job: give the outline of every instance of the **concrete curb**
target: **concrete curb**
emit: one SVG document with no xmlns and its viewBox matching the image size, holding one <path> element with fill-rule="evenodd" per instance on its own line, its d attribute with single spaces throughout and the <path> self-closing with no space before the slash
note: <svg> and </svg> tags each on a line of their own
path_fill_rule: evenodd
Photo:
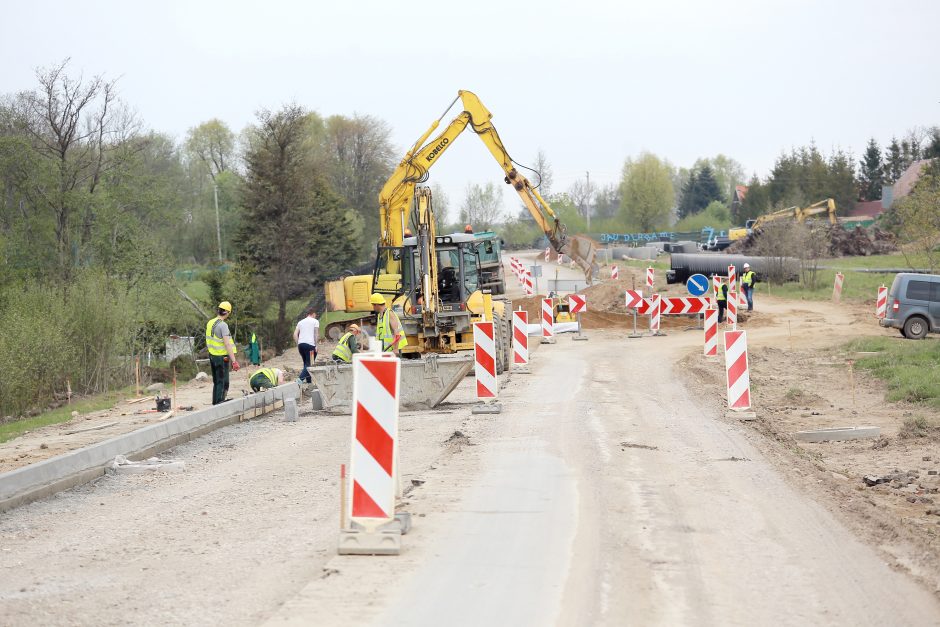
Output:
<svg viewBox="0 0 940 627">
<path fill-rule="evenodd" d="M 90 481 L 103 475 L 107 466 L 119 454 L 128 458 L 141 459 L 149 457 L 222 427 L 259 416 L 282 407 L 285 398 L 300 399 L 300 389 L 294 382 L 188 414 L 150 425 L 135 431 L 33 464 L 0 475 L 0 513 Z"/>
</svg>

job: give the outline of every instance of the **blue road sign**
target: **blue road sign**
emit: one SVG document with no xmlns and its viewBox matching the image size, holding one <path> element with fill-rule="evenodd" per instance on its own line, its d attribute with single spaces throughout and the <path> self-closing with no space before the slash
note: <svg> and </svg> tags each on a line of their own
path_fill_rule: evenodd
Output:
<svg viewBox="0 0 940 627">
<path fill-rule="evenodd" d="M 687 281 L 686 285 L 689 293 L 693 296 L 703 296 L 708 290 L 709 282 L 707 277 L 702 274 L 693 274 Z"/>
</svg>

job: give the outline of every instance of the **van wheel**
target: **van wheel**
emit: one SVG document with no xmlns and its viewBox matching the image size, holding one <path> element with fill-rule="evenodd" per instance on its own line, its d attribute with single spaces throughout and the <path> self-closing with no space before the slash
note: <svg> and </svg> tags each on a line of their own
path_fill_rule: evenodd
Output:
<svg viewBox="0 0 940 627">
<path fill-rule="evenodd" d="M 909 339 L 922 339 L 927 335 L 928 327 L 926 320 L 917 316 L 915 316 L 908 319 L 905 323 L 903 330 L 905 336 Z"/>
</svg>

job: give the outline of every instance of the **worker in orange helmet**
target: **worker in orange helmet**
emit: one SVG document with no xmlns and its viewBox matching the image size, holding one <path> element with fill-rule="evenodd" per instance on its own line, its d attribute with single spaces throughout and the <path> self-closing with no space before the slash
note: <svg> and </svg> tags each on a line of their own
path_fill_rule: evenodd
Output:
<svg viewBox="0 0 940 627">
<path fill-rule="evenodd" d="M 473 234 L 474 231 L 473 230 L 472 226 L 469 224 L 467 224 L 464 229 L 464 232 L 468 234 Z"/>
</svg>

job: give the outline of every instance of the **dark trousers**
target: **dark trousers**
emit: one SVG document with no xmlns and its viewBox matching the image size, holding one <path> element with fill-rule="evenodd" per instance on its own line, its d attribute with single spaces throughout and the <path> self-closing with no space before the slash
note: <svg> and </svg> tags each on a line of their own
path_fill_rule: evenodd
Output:
<svg viewBox="0 0 940 627">
<path fill-rule="evenodd" d="M 753 286 L 743 285 L 742 288 L 746 299 L 747 305 L 747 311 L 753 311 Z"/>
<path fill-rule="evenodd" d="M 717 300 L 718 316 L 718 322 L 720 323 L 725 320 L 725 315 L 727 304 L 727 300 Z"/>
<path fill-rule="evenodd" d="M 299 378 L 303 381 L 308 383 L 312 382 L 312 378 L 308 371 L 308 369 L 313 361 L 315 361 L 317 356 L 317 351 L 316 346 L 304 343 L 300 343 L 298 346 L 298 350 L 301 356 L 304 366 Z"/>
<path fill-rule="evenodd" d="M 229 387 L 229 364 L 227 356 L 221 356 L 209 355 L 210 362 L 213 380 L 212 405 L 217 405 L 225 400 Z"/>
</svg>

